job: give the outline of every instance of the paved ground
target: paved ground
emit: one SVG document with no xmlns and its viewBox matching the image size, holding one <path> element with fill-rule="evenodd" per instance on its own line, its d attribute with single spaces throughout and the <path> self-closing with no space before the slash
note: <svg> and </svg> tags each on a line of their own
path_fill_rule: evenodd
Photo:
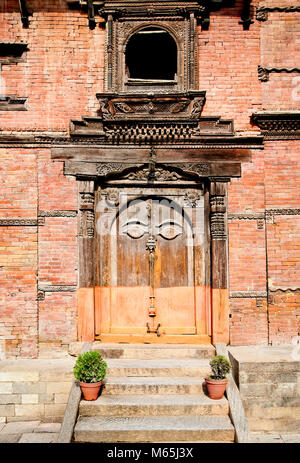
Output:
<svg viewBox="0 0 300 463">
<path fill-rule="evenodd" d="M 27 421 L 23 422 L 12 422 L 5 424 L 0 422 L 0 444 L 3 443 L 55 443 L 58 437 L 61 425 L 61 423 L 42 423 L 39 421 Z"/>
<path fill-rule="evenodd" d="M 253 432 L 250 437 L 252 443 L 300 443 L 300 434 L 286 433 L 277 434 L 273 433 L 267 433 Z"/>
<path fill-rule="evenodd" d="M 5 443 L 56 443 L 59 434 L 61 423 L 42 423 L 38 421 L 26 421 L 24 422 L 12 422 L 5 424 L 0 422 L 0 444 Z M 288 433 L 284 434 L 264 433 L 251 433 L 251 443 L 300 443 L 300 434 L 296 434 Z"/>
</svg>

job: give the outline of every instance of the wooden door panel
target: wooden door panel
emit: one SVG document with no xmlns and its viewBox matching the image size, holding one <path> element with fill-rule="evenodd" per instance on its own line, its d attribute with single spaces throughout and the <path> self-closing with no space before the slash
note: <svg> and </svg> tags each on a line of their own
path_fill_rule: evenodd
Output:
<svg viewBox="0 0 300 463">
<path fill-rule="evenodd" d="M 161 343 L 164 335 L 174 340 L 174 336 L 187 335 L 205 335 L 207 331 L 207 292 L 201 284 L 204 271 L 204 255 L 202 243 L 194 247 L 192 212 L 185 212 L 182 207 L 184 194 L 179 191 L 170 197 L 155 196 L 133 196 L 134 200 L 121 203 L 110 217 L 109 233 L 99 239 L 97 269 L 99 273 L 97 280 L 100 284 L 95 290 L 95 326 L 97 335 L 122 336 L 126 335 L 152 342 L 155 336 L 152 331 L 160 323 Z M 156 317 L 149 317 L 150 300 L 154 301 Z M 154 258 L 154 279 L 150 271 L 151 251 Z M 155 242 L 154 251 L 150 250 L 148 243 L 153 238 Z M 152 330 L 147 333 L 147 326 Z"/>
<path fill-rule="evenodd" d="M 155 292 L 156 296 L 157 318 L 161 325 L 161 329 L 160 330 L 162 334 L 196 334 L 195 317 L 195 300 L 194 287 L 189 287 L 187 286 L 183 287 L 175 286 L 177 287 L 165 288 L 167 287 L 157 288 Z"/>
</svg>

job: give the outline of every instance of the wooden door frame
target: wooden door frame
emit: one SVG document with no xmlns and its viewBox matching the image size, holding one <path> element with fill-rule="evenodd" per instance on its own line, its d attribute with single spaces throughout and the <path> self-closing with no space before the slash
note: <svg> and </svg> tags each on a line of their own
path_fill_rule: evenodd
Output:
<svg viewBox="0 0 300 463">
<path fill-rule="evenodd" d="M 208 295 L 211 290 L 211 342 L 214 344 L 218 342 L 229 343 L 229 301 L 228 276 L 227 207 L 227 187 L 230 177 L 213 177 L 201 175 L 207 186 L 207 200 L 205 209 L 206 225 L 208 229 L 208 239 L 210 243 L 210 262 L 208 279 Z M 95 187 L 98 177 L 94 176 L 77 177 L 79 198 L 78 221 L 79 278 L 78 299 L 78 339 L 82 341 L 95 341 L 95 297 L 94 293 L 95 279 L 95 269 L 94 254 L 95 250 L 94 229 L 95 213 L 94 215 Z M 182 170 L 186 168 L 183 163 Z"/>
</svg>

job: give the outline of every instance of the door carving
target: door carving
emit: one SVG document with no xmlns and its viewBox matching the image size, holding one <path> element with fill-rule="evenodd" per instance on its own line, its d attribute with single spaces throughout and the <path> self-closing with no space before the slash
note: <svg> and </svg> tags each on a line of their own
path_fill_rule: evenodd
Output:
<svg viewBox="0 0 300 463">
<path fill-rule="evenodd" d="M 126 188 L 102 188 L 96 194 L 96 234 L 97 238 L 96 253 L 95 322 L 96 339 L 129 342 L 192 342 L 209 341 L 209 301 L 205 280 L 205 256 L 206 242 L 204 222 L 204 204 L 203 189 L 197 188 L 187 191 L 179 188 L 171 190 L 147 189 L 142 190 Z"/>
</svg>

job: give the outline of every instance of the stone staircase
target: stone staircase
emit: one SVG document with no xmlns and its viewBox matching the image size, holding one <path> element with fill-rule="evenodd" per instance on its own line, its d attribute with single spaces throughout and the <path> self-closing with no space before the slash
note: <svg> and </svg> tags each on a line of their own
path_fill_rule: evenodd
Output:
<svg viewBox="0 0 300 463">
<path fill-rule="evenodd" d="M 227 399 L 213 400 L 207 397 L 203 383 L 205 377 L 210 371 L 209 360 L 215 353 L 213 346 L 175 345 L 142 345 L 102 344 L 98 350 L 107 362 L 109 369 L 101 394 L 95 402 L 80 400 L 79 415 L 74 432 L 74 442 L 210 442 L 234 442 L 234 428 L 228 415 L 229 411 Z"/>
</svg>

